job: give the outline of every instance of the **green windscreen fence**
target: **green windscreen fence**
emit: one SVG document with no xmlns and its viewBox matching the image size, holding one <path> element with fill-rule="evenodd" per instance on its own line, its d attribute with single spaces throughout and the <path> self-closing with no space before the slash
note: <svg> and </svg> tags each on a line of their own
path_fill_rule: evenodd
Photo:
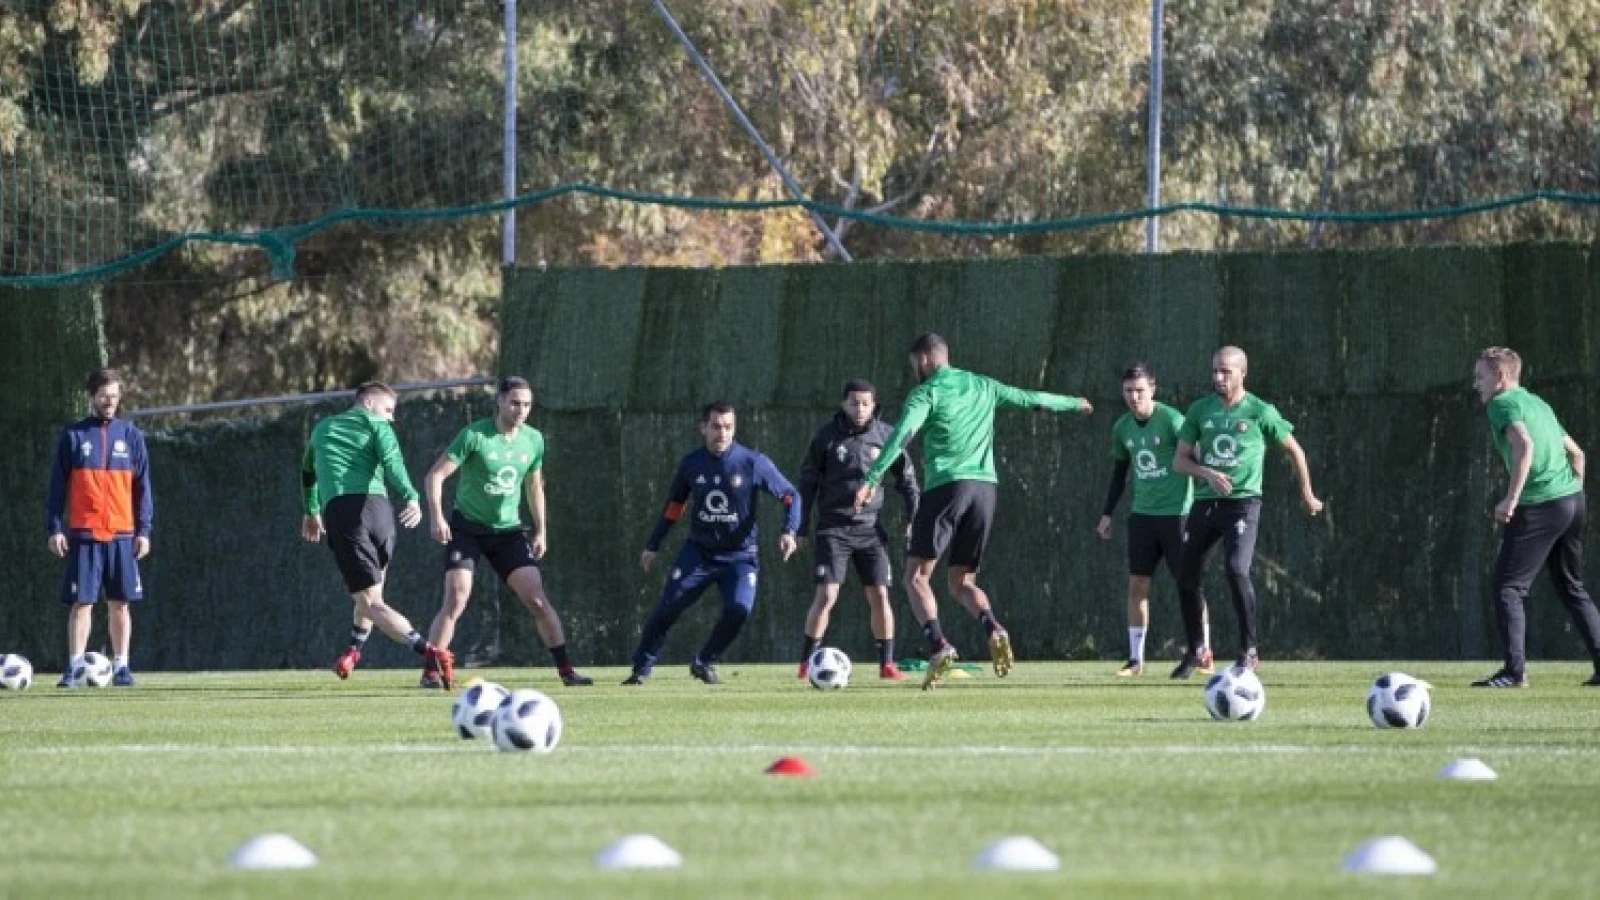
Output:
<svg viewBox="0 0 1600 900">
<path fill-rule="evenodd" d="M 1271 458 L 1256 569 L 1266 654 L 1311 657 L 1482 657 L 1497 652 L 1486 590 L 1497 535 L 1488 513 L 1504 481 L 1468 379 L 1479 349 L 1510 342 L 1529 360 L 1529 384 L 1549 399 L 1578 440 L 1593 444 L 1600 418 L 1594 305 L 1600 300 L 1600 259 L 1591 247 L 1544 245 L 1489 249 L 1042 259 L 1012 261 L 707 270 L 552 270 L 509 273 L 502 327 L 502 368 L 534 379 L 547 428 L 553 548 L 546 572 L 556 596 L 604 621 L 610 660 L 621 660 L 662 584 L 633 566 L 679 456 L 698 445 L 694 412 L 709 399 L 725 398 L 739 407 L 739 439 L 767 453 L 794 478 L 811 432 L 833 413 L 843 381 L 863 376 L 877 383 L 889 418 L 910 387 L 904 349 L 923 330 L 938 330 L 950 340 L 957 364 L 1027 387 L 1089 395 L 1098 407 L 1092 419 L 1006 411 L 997 416 L 1000 510 L 983 580 L 1024 657 L 1111 657 L 1123 651 L 1126 568 L 1122 538 L 1104 545 L 1092 535 L 1109 474 L 1108 430 L 1121 407 L 1120 372 L 1134 359 L 1148 362 L 1158 375 L 1162 399 L 1183 407 L 1207 389 L 1210 353 L 1221 343 L 1240 343 L 1251 355 L 1249 386 L 1292 419 L 1328 512 L 1311 520 L 1298 507 L 1286 458 Z M 813 586 L 808 556 L 782 563 L 772 551 L 778 513 L 768 504 L 761 598 L 736 654 L 749 660 L 793 656 Z M 1530 636 L 1541 656 L 1578 653 L 1561 607 L 1541 583 L 1530 601 Z M 847 584 L 829 638 L 857 656 L 871 651 L 865 604 Z M 1152 641 L 1169 650 L 1181 631 L 1171 579 L 1157 578 Z M 1234 615 L 1218 570 L 1206 584 L 1219 648 L 1235 650 Z M 686 660 L 714 616 L 714 598 L 676 630 L 668 658 Z M 944 620 L 962 648 L 980 652 L 980 630 L 944 596 Z M 898 593 L 899 637 L 921 647 Z M 899 510 L 890 497 L 891 532 L 900 529 Z"/>
<path fill-rule="evenodd" d="M 834 412 L 845 379 L 874 380 L 890 419 L 911 386 L 904 350 L 917 333 L 936 329 L 950 340 L 956 364 L 1021 386 L 1090 396 L 1094 417 L 1003 410 L 997 417 L 999 512 L 982 579 L 1023 658 L 1113 658 L 1124 652 L 1125 545 L 1093 536 L 1108 478 L 1108 428 L 1121 411 L 1120 372 L 1135 359 L 1155 369 L 1161 399 L 1182 407 L 1207 390 L 1209 355 L 1222 342 L 1250 352 L 1249 388 L 1280 406 L 1306 450 L 1326 514 L 1310 520 L 1296 505 L 1287 460 L 1271 456 L 1256 567 L 1264 654 L 1282 658 L 1479 658 L 1497 653 L 1487 582 L 1498 535 L 1489 514 L 1505 480 L 1468 378 L 1482 346 L 1510 343 L 1527 359 L 1529 385 L 1548 400 L 1580 444 L 1600 440 L 1600 255 L 1593 246 L 1558 245 L 1239 255 L 1092 256 L 961 263 L 690 269 L 554 269 L 508 271 L 501 325 L 501 372 L 529 376 L 536 388 L 534 424 L 546 434 L 550 535 L 543 573 L 579 663 L 625 663 L 661 587 L 665 566 L 643 574 L 637 561 L 679 457 L 698 445 L 696 410 L 718 397 L 739 406 L 739 440 L 765 452 L 793 479 L 812 432 Z M 136 611 L 136 660 L 147 669 L 325 666 L 343 643 L 351 608 L 327 549 L 300 542 L 297 465 L 309 427 L 335 405 L 253 420 L 149 430 L 157 505 L 155 551 L 144 569 L 150 599 Z M 100 353 L 94 296 L 62 293 L 3 298 L 5 385 L 43 384 L 4 412 L 29 438 L 6 458 L 4 548 L 17 563 L 0 616 L 0 636 L 48 670 L 63 652 L 58 563 L 44 551 L 42 502 L 48 450 L 61 423 L 76 414 L 78 382 Z M 765 502 L 760 598 L 733 661 L 781 661 L 794 656 L 813 589 L 809 551 L 785 564 L 774 553 L 779 510 Z M 455 647 L 471 659 L 548 665 L 529 616 L 485 567 Z M 396 424 L 415 481 L 460 428 L 493 408 L 487 391 L 402 402 Z M 443 552 L 420 529 L 402 532 L 387 591 L 392 603 L 422 627 L 438 610 Z M 1560 605 L 1542 581 L 1530 597 L 1529 649 L 1536 657 L 1580 654 Z M 852 577 L 837 605 L 828 638 L 856 658 L 872 658 L 866 606 Z M 1155 582 L 1151 651 L 1171 653 L 1181 633 L 1174 588 L 1164 571 Z M 663 664 L 685 664 L 716 616 L 715 592 L 676 627 Z M 1235 651 L 1234 616 L 1215 560 L 1207 586 L 1218 650 Z M 964 654 L 982 656 L 981 630 L 941 592 L 944 623 Z M 909 654 L 923 646 L 897 587 L 898 636 Z M 414 657 L 375 637 L 370 658 L 377 665 L 413 665 Z M 885 515 L 892 534 L 904 527 L 899 503 L 891 494 Z"/>
<path fill-rule="evenodd" d="M 61 564 L 47 549 L 46 498 L 48 479 L 61 427 L 87 413 L 84 383 L 90 371 L 106 364 L 99 291 L 83 288 L 22 291 L 0 287 L 0 383 L 6 395 L 0 406 L 0 428 L 7 437 L 7 449 L 0 461 L 0 553 L 8 562 L 4 578 L 5 598 L 0 604 L 0 653 L 20 651 L 36 662 L 65 653 L 64 613 L 58 601 L 61 588 Z"/>
</svg>

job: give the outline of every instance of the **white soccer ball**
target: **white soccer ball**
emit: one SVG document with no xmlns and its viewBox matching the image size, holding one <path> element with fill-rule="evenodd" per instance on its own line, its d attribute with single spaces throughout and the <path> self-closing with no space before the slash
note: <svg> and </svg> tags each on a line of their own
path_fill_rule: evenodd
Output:
<svg viewBox="0 0 1600 900">
<path fill-rule="evenodd" d="M 1422 728 L 1430 714 L 1431 704 L 1428 684 L 1404 673 L 1395 672 L 1382 675 L 1376 679 L 1368 693 L 1366 704 L 1368 714 L 1374 725 L 1380 728 Z"/>
<path fill-rule="evenodd" d="M 1257 719 L 1264 710 L 1266 700 L 1264 687 L 1254 672 L 1247 668 L 1234 666 L 1213 675 L 1206 684 L 1204 690 L 1204 705 L 1213 719 L 1227 721 L 1245 721 Z"/>
<path fill-rule="evenodd" d="M 25 690 L 32 684 L 33 670 L 30 661 L 19 655 L 7 654 L 0 658 L 0 688 L 11 690 Z"/>
<path fill-rule="evenodd" d="M 822 647 L 813 652 L 808 661 L 808 679 L 813 687 L 822 690 L 836 690 L 847 686 L 852 670 L 852 663 L 846 654 L 834 647 Z"/>
<path fill-rule="evenodd" d="M 73 667 L 71 673 L 71 681 L 74 687 L 91 687 L 102 688 L 109 684 L 113 674 L 113 662 L 101 653 L 90 651 L 83 655 Z"/>
<path fill-rule="evenodd" d="M 452 705 L 452 722 L 460 737 L 465 740 L 491 737 L 491 721 L 496 710 L 509 699 L 510 692 L 501 686 L 491 682 L 480 682 L 461 692 Z"/>
<path fill-rule="evenodd" d="M 542 692 L 526 689 L 520 689 L 511 692 L 505 703 L 496 710 L 491 719 L 491 732 L 495 745 L 499 750 L 508 752 L 529 751 L 542 754 L 552 752 L 558 744 L 562 735 L 563 723 L 560 712 L 554 701 Z"/>
</svg>

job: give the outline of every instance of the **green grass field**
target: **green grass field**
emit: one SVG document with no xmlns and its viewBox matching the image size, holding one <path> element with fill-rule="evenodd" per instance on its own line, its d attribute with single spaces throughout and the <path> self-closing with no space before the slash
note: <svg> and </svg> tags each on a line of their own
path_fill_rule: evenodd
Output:
<svg viewBox="0 0 1600 900">
<path fill-rule="evenodd" d="M 136 690 L 57 690 L 46 672 L 27 693 L 0 693 L 1 897 L 207 896 L 834 897 L 1391 897 L 1578 897 L 1600 891 L 1600 690 L 1580 687 L 1586 664 L 1535 663 L 1530 691 L 1471 691 L 1464 684 L 1493 670 L 1493 663 L 1274 663 L 1262 668 L 1269 703 L 1260 722 L 1212 723 L 1200 704 L 1200 682 L 1170 683 L 1161 671 L 1127 683 L 1111 676 L 1116 664 L 1023 663 L 1004 681 L 987 672 L 929 693 L 868 678 L 828 695 L 799 685 L 790 667 L 729 665 L 718 689 L 690 681 L 683 666 L 664 667 L 644 689 L 618 687 L 623 670 L 596 670 L 600 687 L 563 690 L 548 670 L 474 670 L 492 681 L 550 692 L 565 713 L 566 737 L 552 756 L 502 754 L 452 734 L 449 696 L 416 690 L 413 671 L 360 671 L 346 684 L 323 672 L 145 674 Z M 1434 682 L 1434 716 L 1421 732 L 1378 731 L 1367 723 L 1362 704 L 1369 679 L 1397 668 Z M 1341 875 L 1342 857 L 1365 839 L 1405 834 L 1439 861 L 1435 877 Z M 252 834 L 288 832 L 321 856 L 318 868 L 297 872 L 233 872 L 228 855 Z M 593 856 L 620 835 L 654 833 L 685 855 L 681 870 L 643 873 L 599 872 Z M 972 857 L 994 838 L 1030 834 L 1062 857 L 1058 874 L 974 872 Z M 1434 772 L 1462 756 L 1479 756 L 1501 774 L 1495 783 L 1442 783 Z M 765 776 L 762 769 L 784 754 L 800 754 L 819 772 L 813 779 Z"/>
</svg>

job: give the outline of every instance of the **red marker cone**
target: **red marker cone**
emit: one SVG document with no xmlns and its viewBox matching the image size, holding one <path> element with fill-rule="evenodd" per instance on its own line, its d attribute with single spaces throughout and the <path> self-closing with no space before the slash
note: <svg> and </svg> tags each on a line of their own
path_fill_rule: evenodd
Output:
<svg viewBox="0 0 1600 900">
<path fill-rule="evenodd" d="M 812 776 L 816 774 L 813 768 L 804 760 L 796 756 L 786 756 L 777 760 L 765 770 L 766 774 L 793 776 Z"/>
</svg>

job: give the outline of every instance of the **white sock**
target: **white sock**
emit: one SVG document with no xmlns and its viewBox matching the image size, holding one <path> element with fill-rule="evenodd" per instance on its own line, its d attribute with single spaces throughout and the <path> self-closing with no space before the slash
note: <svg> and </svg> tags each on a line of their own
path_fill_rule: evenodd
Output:
<svg viewBox="0 0 1600 900">
<path fill-rule="evenodd" d="M 120 669 L 127 668 L 128 664 L 128 656 L 114 656 L 114 669 Z"/>
<path fill-rule="evenodd" d="M 1129 661 L 1142 661 L 1143 656 L 1146 628 L 1129 626 L 1128 631 L 1130 652 Z"/>
</svg>

